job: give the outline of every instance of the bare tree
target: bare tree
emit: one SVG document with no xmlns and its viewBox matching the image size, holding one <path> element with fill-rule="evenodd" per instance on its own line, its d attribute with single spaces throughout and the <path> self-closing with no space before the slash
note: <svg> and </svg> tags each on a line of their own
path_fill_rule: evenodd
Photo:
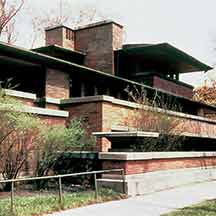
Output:
<svg viewBox="0 0 216 216">
<path fill-rule="evenodd" d="M 32 17 L 32 25 L 33 31 L 30 48 L 31 47 L 32 48 L 39 42 L 43 42 L 44 44 L 45 37 L 44 30 L 46 27 L 50 27 L 54 26 L 67 24 L 73 28 L 75 28 L 79 26 L 91 23 L 99 19 L 101 20 L 105 18 L 93 7 L 89 8 L 87 7 L 84 9 L 80 10 L 78 14 L 76 15 L 71 16 L 71 12 L 74 11 L 70 3 L 65 2 L 64 5 L 64 9 L 60 4 L 59 9 L 61 11 L 55 10 L 57 11 L 48 11 L 44 12 L 39 16 Z"/>
<path fill-rule="evenodd" d="M 17 31 L 15 29 L 15 22 L 17 21 L 13 20 L 5 27 L 4 33 L 3 33 L 5 37 L 6 42 L 9 44 L 15 44 L 18 38 L 18 34 L 19 35 Z"/>
<path fill-rule="evenodd" d="M 143 131 L 154 132 L 159 132 L 159 138 L 146 138 L 142 141 L 139 141 L 138 145 L 133 145 L 134 150 L 145 151 L 173 151 L 181 149 L 184 139 L 183 135 L 185 131 L 184 125 L 182 120 L 174 116 L 170 115 L 170 111 L 181 111 L 181 107 L 176 103 L 169 97 L 161 96 L 156 90 L 154 95 L 151 98 L 147 97 L 147 91 L 143 88 L 139 89 L 134 85 L 133 89 L 127 88 L 125 90 L 128 94 L 129 100 L 138 104 L 139 105 L 135 112 L 133 112 L 134 116 L 133 124 L 137 130 Z"/>
<path fill-rule="evenodd" d="M 12 1 L 10 0 L 0 0 L 0 37 L 6 28 L 6 33 L 9 33 L 10 36 L 11 34 L 11 27 L 9 27 L 10 22 L 12 22 L 15 18 L 17 14 L 22 8 L 24 4 L 24 0 L 19 0 L 21 1 L 16 0 Z M 11 35 L 10 37 L 9 39 L 11 39 Z"/>
<path fill-rule="evenodd" d="M 61 0 L 59 6 L 55 9 L 50 9 L 42 10 L 39 12 L 35 12 L 31 5 L 27 4 L 27 0 L 0 0 L 0 38 L 10 44 L 15 44 L 18 40 L 18 33 L 16 29 L 19 23 L 17 19 L 17 14 L 22 10 L 24 17 L 28 17 L 28 21 L 29 19 L 31 24 L 28 34 L 30 44 L 26 45 L 30 48 L 40 45 L 44 44 L 45 37 L 44 30 L 46 27 L 50 27 L 58 25 L 67 25 L 72 27 L 76 27 L 81 25 L 88 24 L 94 21 L 104 19 L 104 16 L 100 13 L 93 7 L 86 7 L 78 11 L 75 10 L 70 1 L 65 1 Z M 25 8 L 23 7 L 25 4 Z"/>
</svg>

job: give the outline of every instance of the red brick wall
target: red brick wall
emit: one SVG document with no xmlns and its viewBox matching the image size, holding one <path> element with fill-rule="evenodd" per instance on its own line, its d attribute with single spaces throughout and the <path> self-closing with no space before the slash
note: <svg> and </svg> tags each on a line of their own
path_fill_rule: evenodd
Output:
<svg viewBox="0 0 216 216">
<path fill-rule="evenodd" d="M 154 76 L 153 81 L 153 87 L 172 93 L 186 97 L 192 99 L 193 95 L 193 89 L 176 83 L 168 80 L 162 79 L 160 77 L 156 76 Z"/>
<path fill-rule="evenodd" d="M 125 170 L 125 174 L 128 175 L 135 174 L 139 174 L 149 172 L 167 170 L 177 169 L 192 168 L 201 167 L 205 168 L 208 166 L 215 166 L 216 164 L 216 158 L 214 157 L 205 157 L 201 158 L 183 158 L 177 159 L 179 158 L 173 159 L 162 159 L 154 160 L 156 159 L 150 160 L 141 160 L 135 161 L 137 160 L 131 161 L 103 161 L 102 163 L 102 167 L 103 169 L 124 168 Z"/>
<path fill-rule="evenodd" d="M 69 98 L 70 87 L 69 86 L 69 79 L 68 74 L 61 71 L 56 70 L 52 69 L 47 69 L 46 76 L 46 89 L 45 96 L 48 97 L 61 99 L 65 99 Z"/>
<path fill-rule="evenodd" d="M 120 48 L 122 45 L 122 27 L 119 26 L 113 23 L 109 23 L 107 24 L 101 25 L 89 28 L 79 29 L 81 30 L 76 31 L 76 50 L 86 53 L 87 55 L 85 58 L 85 65 L 89 67 L 109 73 L 114 74 L 114 55 L 113 50 Z"/>
</svg>

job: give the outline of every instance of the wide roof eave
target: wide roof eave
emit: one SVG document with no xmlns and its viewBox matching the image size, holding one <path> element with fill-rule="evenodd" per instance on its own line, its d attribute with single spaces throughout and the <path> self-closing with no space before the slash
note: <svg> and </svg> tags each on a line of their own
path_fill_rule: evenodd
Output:
<svg viewBox="0 0 216 216">
<path fill-rule="evenodd" d="M 22 48 L 12 45 L 7 44 L 3 42 L 0 42 L 0 52 L 3 51 L 3 53 L 9 54 L 13 57 L 18 57 L 22 59 L 23 60 L 29 61 L 37 63 L 46 64 L 48 68 L 49 67 L 65 66 L 73 68 L 77 68 L 81 69 L 85 71 L 91 72 L 97 75 L 100 75 L 106 78 L 109 78 L 113 80 L 119 81 L 138 86 L 140 86 L 153 91 L 157 91 L 167 95 L 173 96 L 182 99 L 192 102 L 195 104 L 199 104 L 203 106 L 211 108 L 215 110 L 216 110 L 216 106 L 210 105 L 200 102 L 198 102 L 188 98 L 170 93 L 163 90 L 158 90 L 149 86 L 130 80 L 117 76 L 112 75 L 101 71 L 97 70 L 81 65 L 60 59 L 44 54 L 33 51 L 23 48 Z"/>
<path fill-rule="evenodd" d="M 205 72 L 210 70 L 214 68 L 202 62 L 183 51 L 173 46 L 168 43 L 162 43 L 158 44 L 129 44 L 122 47 L 124 48 L 117 51 L 118 52 L 123 55 L 129 55 L 127 56 L 137 55 L 141 55 L 154 58 L 153 60 L 158 60 L 162 59 L 161 53 L 165 56 L 167 61 L 170 61 L 170 64 L 174 63 L 171 61 L 176 61 L 184 63 L 186 65 L 191 66 L 191 69 L 189 70 L 185 68 L 185 71 L 179 71 L 179 73 L 183 73 L 201 71 L 205 71 Z"/>
</svg>

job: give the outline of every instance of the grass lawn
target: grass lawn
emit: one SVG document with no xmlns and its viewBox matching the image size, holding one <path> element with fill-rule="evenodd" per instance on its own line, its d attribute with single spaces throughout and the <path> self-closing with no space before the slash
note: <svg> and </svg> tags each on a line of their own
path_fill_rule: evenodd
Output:
<svg viewBox="0 0 216 216">
<path fill-rule="evenodd" d="M 15 200 L 15 215 L 18 216 L 23 216 L 40 215 L 43 213 L 48 213 L 52 212 L 57 211 L 59 210 L 58 199 L 58 195 L 51 194 L 43 195 L 35 194 L 37 195 L 27 196 L 17 196 Z M 126 196 L 113 191 L 109 189 L 102 189 L 99 191 L 99 195 L 98 200 L 95 200 L 95 195 L 94 191 L 83 192 L 75 193 L 65 193 L 64 196 L 64 207 L 63 209 L 73 208 L 95 203 L 98 202 L 102 202 L 119 199 L 126 198 Z M 3 198 L 1 199 L 0 200 L 0 216 L 11 216 L 10 207 L 10 199 L 8 198 Z"/>
<path fill-rule="evenodd" d="M 199 204 L 188 207 L 186 207 L 170 213 L 162 216 L 216 216 L 216 200 L 209 200 L 204 202 L 203 202 Z"/>
</svg>

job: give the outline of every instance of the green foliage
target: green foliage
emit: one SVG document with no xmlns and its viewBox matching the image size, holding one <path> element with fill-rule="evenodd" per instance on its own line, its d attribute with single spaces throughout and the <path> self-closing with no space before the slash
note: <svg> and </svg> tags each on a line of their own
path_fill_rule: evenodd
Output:
<svg viewBox="0 0 216 216">
<path fill-rule="evenodd" d="M 35 194 L 31 196 L 24 196 L 22 197 L 16 196 L 15 203 L 15 216 L 20 216 L 41 215 L 46 213 L 50 213 L 54 211 L 58 211 L 59 209 L 58 202 L 58 198 L 57 194 L 53 194 L 43 195 Z M 99 190 L 99 194 L 98 201 L 95 200 L 95 195 L 94 191 L 79 192 L 73 193 L 64 193 L 64 209 L 74 208 L 94 203 L 107 201 L 112 200 L 125 198 L 127 196 L 125 196 L 114 191 L 110 189 L 108 189 L 103 188 Z M 0 216 L 11 216 L 10 207 L 10 200 L 8 199 L 0 199 Z"/>
<path fill-rule="evenodd" d="M 73 119 L 67 127 L 60 125 L 54 125 L 49 127 L 43 128 L 41 133 L 42 139 L 43 144 L 38 144 L 36 153 L 37 163 L 36 175 L 39 176 L 48 175 L 49 172 L 53 170 L 53 168 L 58 161 L 60 156 L 69 151 L 77 150 L 83 150 L 88 148 L 94 145 L 94 142 L 92 138 L 88 136 L 84 127 L 81 119 Z"/>
<path fill-rule="evenodd" d="M 199 204 L 194 205 L 189 207 L 186 207 L 182 209 L 178 209 L 177 211 L 172 212 L 168 214 L 162 215 L 165 216 L 215 216 L 216 214 L 216 200 L 207 200 L 209 201 L 205 201 Z"/>
<path fill-rule="evenodd" d="M 2 160 L 1 167 L 1 171 L 4 179 L 16 178 L 22 168 L 27 161 L 30 153 L 33 149 L 33 143 L 36 141 L 39 129 L 41 125 L 39 119 L 35 116 L 26 112 L 25 111 L 25 106 L 15 99 L 6 95 L 4 90 L 0 89 L 0 114 L 1 112 L 0 119 L 0 155 Z"/>
<path fill-rule="evenodd" d="M 37 162 L 35 173 L 38 176 L 47 175 L 52 169 L 58 159 L 59 155 L 63 154 L 68 151 L 79 150 L 81 151 L 94 145 L 95 141 L 89 136 L 87 134 L 81 119 L 73 119 L 67 127 L 63 125 L 49 125 L 43 122 L 36 116 L 25 111 L 25 105 L 13 98 L 6 95 L 3 89 L 0 89 L 0 113 L 1 111 L 0 120 L 0 156 L 2 160 L 1 167 L 1 172 L 4 178 L 7 179 L 16 178 L 20 171 L 24 168 L 28 169 L 28 160 L 33 151 Z"/>
<path fill-rule="evenodd" d="M 77 152 L 71 152 L 67 151 L 58 155 L 57 159 L 56 159 L 52 169 L 55 175 L 56 174 L 79 173 L 80 172 L 88 172 L 101 169 L 102 168 L 98 166 L 98 154 L 96 153 L 91 153 L 91 158 L 81 157 L 83 156 L 81 153 Z M 94 175 L 84 175 L 82 176 L 70 177 L 69 179 L 65 179 L 64 182 L 71 184 L 71 183 L 80 185 L 84 188 L 88 188 L 93 186 L 94 179 Z"/>
</svg>

